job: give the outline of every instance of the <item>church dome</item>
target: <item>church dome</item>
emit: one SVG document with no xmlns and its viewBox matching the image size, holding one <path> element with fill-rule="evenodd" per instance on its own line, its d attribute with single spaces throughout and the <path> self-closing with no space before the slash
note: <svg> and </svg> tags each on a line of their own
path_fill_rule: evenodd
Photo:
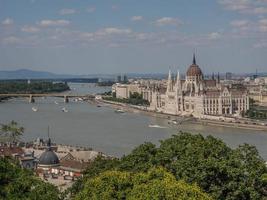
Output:
<svg viewBox="0 0 267 200">
<path fill-rule="evenodd" d="M 193 57 L 193 62 L 188 69 L 186 73 L 187 76 L 203 76 L 202 72 L 199 66 L 196 64 L 195 55 Z"/>
<path fill-rule="evenodd" d="M 48 143 L 48 147 L 45 152 L 42 153 L 39 159 L 39 163 L 38 164 L 39 166 L 48 167 L 55 166 L 59 166 L 59 161 L 58 156 L 54 152 L 51 147 L 51 141 L 49 137 Z"/>
<path fill-rule="evenodd" d="M 59 160 L 57 155 L 50 149 L 47 150 L 41 154 L 40 158 L 39 159 L 39 165 L 52 166 L 59 165 Z"/>
</svg>

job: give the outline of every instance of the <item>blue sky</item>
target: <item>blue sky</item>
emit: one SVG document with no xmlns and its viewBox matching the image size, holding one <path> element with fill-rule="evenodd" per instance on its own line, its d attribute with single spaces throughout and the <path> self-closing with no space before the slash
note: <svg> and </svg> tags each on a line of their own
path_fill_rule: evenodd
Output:
<svg viewBox="0 0 267 200">
<path fill-rule="evenodd" d="M 57 73 L 80 74 L 105 73 L 126 73 L 130 72 L 149 73 L 166 73 L 168 69 L 185 71 L 192 61 L 192 53 L 196 50 L 197 62 L 205 73 L 230 71 L 235 72 L 255 72 L 257 68 L 259 72 L 267 71 L 267 0 L 144 0 L 140 1 L 134 0 L 45 0 L 0 0 L 0 70 L 11 70 L 23 68 L 48 71 Z"/>
</svg>

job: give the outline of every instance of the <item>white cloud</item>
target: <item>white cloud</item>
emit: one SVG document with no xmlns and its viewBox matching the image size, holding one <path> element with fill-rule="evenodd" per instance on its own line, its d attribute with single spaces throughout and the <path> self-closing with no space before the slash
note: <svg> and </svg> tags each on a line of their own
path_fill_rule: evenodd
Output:
<svg viewBox="0 0 267 200">
<path fill-rule="evenodd" d="M 259 29 L 261 32 L 267 32 L 267 19 L 265 18 L 263 19 L 262 19 L 258 21 Z"/>
<path fill-rule="evenodd" d="M 218 32 L 213 32 L 209 34 L 208 35 L 208 39 L 215 40 L 221 38 L 221 34 Z"/>
<path fill-rule="evenodd" d="M 23 41 L 19 38 L 14 36 L 8 36 L 10 37 L 3 38 L 2 41 L 3 44 L 18 44 L 22 42 Z"/>
<path fill-rule="evenodd" d="M 144 18 L 141 16 L 133 16 L 132 18 L 131 16 L 131 21 L 140 21 Z"/>
<path fill-rule="evenodd" d="M 55 26 L 66 26 L 70 24 L 71 23 L 67 20 L 43 20 L 39 22 L 39 25 L 44 27 Z"/>
<path fill-rule="evenodd" d="M 162 17 L 164 18 L 161 18 L 155 21 L 155 24 L 159 26 L 170 25 L 178 25 L 182 24 L 182 21 L 176 18 L 166 17 Z"/>
<path fill-rule="evenodd" d="M 132 30 L 130 29 L 121 29 L 113 27 L 109 27 L 107 28 L 106 28 L 100 31 L 99 33 L 106 34 L 104 35 L 113 34 L 128 34 L 132 33 Z"/>
<path fill-rule="evenodd" d="M 235 21 L 231 21 L 230 24 L 231 26 L 238 27 L 243 27 L 248 25 L 249 23 L 249 21 L 247 20 L 233 20 Z"/>
<path fill-rule="evenodd" d="M 61 15 L 66 15 L 75 14 L 77 11 L 74 9 L 65 8 L 59 11 L 60 16 Z"/>
<path fill-rule="evenodd" d="M 7 18 L 2 21 L 2 25 L 10 25 L 14 24 L 14 20 L 10 18 Z"/>
<path fill-rule="evenodd" d="M 267 12 L 267 1 L 265 0 L 218 0 L 218 1 L 225 9 L 234 11 L 245 14 L 250 14 L 259 15 L 266 14 Z"/>
<path fill-rule="evenodd" d="M 21 29 L 21 31 L 29 33 L 36 33 L 40 31 L 40 29 L 36 27 L 32 26 L 23 26 Z"/>
<path fill-rule="evenodd" d="M 93 7 L 89 7 L 85 10 L 89 13 L 92 13 L 96 11 L 96 7 L 92 6 Z"/>
</svg>

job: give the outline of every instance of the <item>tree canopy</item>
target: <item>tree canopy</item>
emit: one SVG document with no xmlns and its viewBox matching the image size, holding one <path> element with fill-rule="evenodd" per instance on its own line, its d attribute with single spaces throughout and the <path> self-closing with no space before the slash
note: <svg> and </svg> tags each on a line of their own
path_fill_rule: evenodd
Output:
<svg viewBox="0 0 267 200">
<path fill-rule="evenodd" d="M 8 159 L 4 158 L 0 158 L 0 199 L 9 199 L 13 200 L 20 199 L 29 199 L 48 200 L 46 199 L 53 200 L 59 200 L 59 192 L 56 187 L 48 183 L 43 182 L 42 180 L 35 176 L 34 176 L 32 172 L 27 170 L 22 169 L 12 161 Z"/>
<path fill-rule="evenodd" d="M 177 182 L 181 180 L 189 184 L 196 184 L 205 192 L 215 199 L 224 199 L 228 200 L 237 199 L 261 199 L 266 196 L 267 186 L 266 175 L 267 171 L 264 160 L 259 155 L 257 149 L 253 146 L 246 144 L 241 145 L 235 149 L 230 148 L 222 141 L 211 136 L 204 137 L 200 134 L 196 135 L 182 132 L 168 139 L 161 141 L 159 147 L 151 143 L 144 143 L 133 150 L 129 155 L 123 156 L 120 160 L 114 161 L 107 160 L 105 164 L 102 159 L 97 159 L 93 166 L 103 165 L 98 170 L 89 167 L 86 172 L 84 177 L 79 184 L 81 184 L 83 189 L 88 185 L 84 184 L 89 180 L 96 177 L 109 170 L 117 170 L 121 172 L 142 173 L 147 173 L 151 168 L 158 167 L 163 167 L 176 178 Z M 91 168 L 94 173 L 90 172 Z"/>
<path fill-rule="evenodd" d="M 153 199 L 178 200 L 188 200 L 192 199 L 205 200 L 211 199 L 208 195 L 202 192 L 198 186 L 194 185 L 190 185 L 182 181 L 177 181 L 173 175 L 162 168 L 151 168 L 148 172 L 142 173 L 136 173 L 116 171 L 107 171 L 94 178 L 90 179 L 86 182 L 83 190 L 76 196 L 75 200 L 90 200 L 111 199 L 121 200 L 125 199 L 134 200 L 149 200 Z"/>
<path fill-rule="evenodd" d="M 1 133 L 0 134 L 5 135 L 3 136 L 7 137 L 14 142 L 21 136 L 23 135 L 24 131 L 24 127 L 19 127 L 17 122 L 16 122 L 12 120 L 10 123 L 6 124 L 2 124 L 0 129 Z"/>
</svg>

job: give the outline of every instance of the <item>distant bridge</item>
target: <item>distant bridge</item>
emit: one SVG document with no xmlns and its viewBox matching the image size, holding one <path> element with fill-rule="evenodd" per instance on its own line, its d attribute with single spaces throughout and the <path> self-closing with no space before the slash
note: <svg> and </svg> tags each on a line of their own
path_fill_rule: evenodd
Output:
<svg viewBox="0 0 267 200">
<path fill-rule="evenodd" d="M 0 94 L 0 97 L 25 97 L 29 99 L 29 103 L 34 103 L 35 101 L 35 99 L 33 98 L 40 97 L 53 97 L 64 98 L 64 102 L 67 103 L 69 102 L 69 98 L 78 98 L 87 99 L 91 99 L 95 98 L 95 95 L 90 94 L 86 95 L 81 95 L 65 94 L 56 93 L 52 93 L 50 94 Z"/>
</svg>

